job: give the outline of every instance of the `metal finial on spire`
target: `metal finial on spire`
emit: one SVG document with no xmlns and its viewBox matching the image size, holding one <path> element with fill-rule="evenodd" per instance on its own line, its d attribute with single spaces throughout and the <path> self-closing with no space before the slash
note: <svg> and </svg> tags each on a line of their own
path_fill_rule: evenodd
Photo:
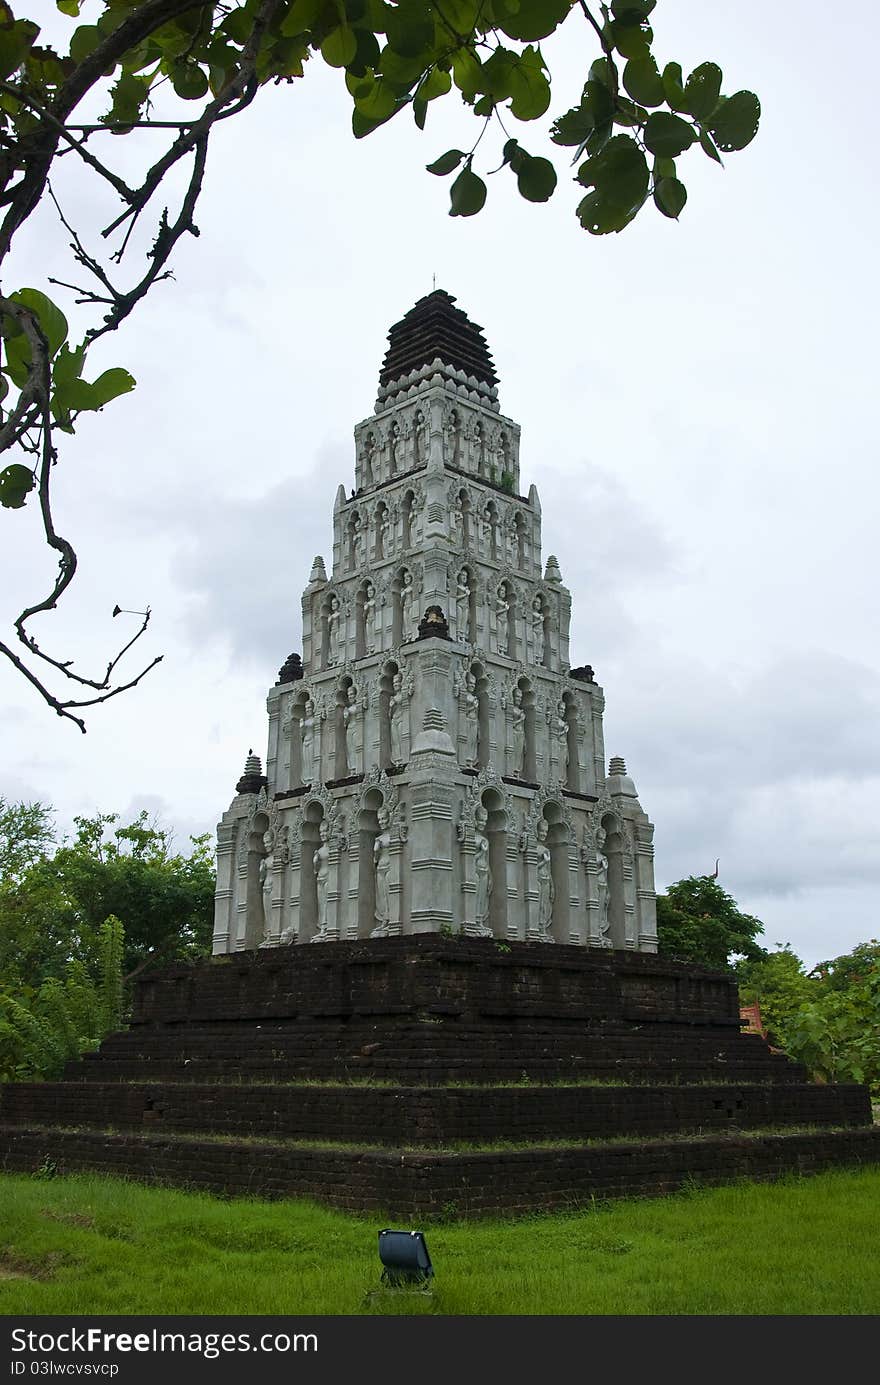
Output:
<svg viewBox="0 0 880 1385">
<path fill-rule="evenodd" d="M 436 290 L 436 271 L 432 275 L 432 291 Z"/>
</svg>

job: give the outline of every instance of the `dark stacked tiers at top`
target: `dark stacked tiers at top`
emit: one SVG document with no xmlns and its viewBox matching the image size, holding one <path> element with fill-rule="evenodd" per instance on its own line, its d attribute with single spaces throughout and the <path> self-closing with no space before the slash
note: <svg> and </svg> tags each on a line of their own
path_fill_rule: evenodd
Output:
<svg viewBox="0 0 880 1385">
<path fill-rule="evenodd" d="M 463 311 L 455 306 L 455 298 L 443 290 L 434 290 L 431 294 L 419 300 L 402 319 L 391 327 L 388 336 L 389 343 L 380 374 L 380 386 L 384 386 L 430 363 L 436 358 L 473 376 L 482 383 L 493 386 L 498 382 L 493 360 L 481 327 L 471 322 Z"/>
<path fill-rule="evenodd" d="M 346 1209 L 426 1216 L 442 1211 L 462 1215 L 570 1207 L 603 1197 L 665 1193 L 695 1178 L 709 1183 L 880 1160 L 880 1130 L 873 1128 L 867 1089 L 854 1085 L 818 1085 L 759 1036 L 741 1034 L 735 983 L 727 977 L 642 954 L 589 952 L 582 948 L 419 936 L 243 953 L 165 969 L 140 980 L 131 1029 L 107 1039 L 98 1053 L 70 1066 L 63 1082 L 9 1085 L 0 1090 L 0 1161 L 7 1170 L 37 1168 L 48 1155 L 63 1169 L 87 1168 L 232 1193 L 312 1196 Z"/>
</svg>

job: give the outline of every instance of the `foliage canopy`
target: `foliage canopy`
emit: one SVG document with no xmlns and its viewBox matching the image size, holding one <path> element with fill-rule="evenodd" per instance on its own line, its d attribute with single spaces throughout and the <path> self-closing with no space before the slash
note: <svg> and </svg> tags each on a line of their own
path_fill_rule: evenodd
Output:
<svg viewBox="0 0 880 1385">
<path fill-rule="evenodd" d="M 207 838 L 193 839 L 189 855 L 174 853 L 168 834 L 149 823 L 144 812 L 128 825 L 117 827 L 114 814 L 77 819 L 74 839 L 56 845 L 51 810 L 40 804 L 12 804 L 0 799 L 0 1080 L 58 1075 L 68 1059 L 95 1048 L 106 1033 L 121 1026 L 124 983 L 150 963 L 193 957 L 209 951 L 215 879 Z"/>
<path fill-rule="evenodd" d="M 479 122 L 471 148 L 446 150 L 427 165 L 432 174 L 450 178 L 450 215 L 471 217 L 485 205 L 488 184 L 476 167 L 491 143 L 478 150 L 489 128 L 499 131 L 500 171 L 509 170 L 523 199 L 544 203 L 557 191 L 558 175 L 554 161 L 510 134 L 508 123 L 528 124 L 546 115 L 551 103 L 551 73 L 539 45 L 564 25 L 573 45 L 586 36 L 581 98 L 552 121 L 551 140 L 573 160 L 577 220 L 593 236 L 620 232 L 650 201 L 664 217 L 679 218 L 688 197 L 679 161 L 693 149 L 719 164 L 723 154 L 743 149 L 756 134 L 761 107 L 748 90 L 723 95 L 721 68 L 708 60 L 686 75 L 679 63 L 656 61 L 653 26 L 656 0 L 614 0 L 594 8 L 581 0 L 208 0 L 57 0 L 51 42 L 44 37 L 46 0 L 0 0 L 0 267 L 6 261 L 17 233 L 48 197 L 69 238 L 73 263 L 67 280 L 1 290 L 0 327 L 4 351 L 0 382 L 0 505 L 18 511 L 32 498 L 39 506 L 45 542 L 58 554 L 58 573 L 51 590 L 20 613 L 14 627 L 22 652 L 0 641 L 0 652 L 59 715 L 86 729 L 80 710 L 133 687 L 153 664 L 120 683 L 118 662 L 144 631 L 151 614 L 98 677 L 87 677 L 41 648 L 29 629 L 33 616 L 53 610 L 75 576 L 75 547 L 54 526 L 50 491 L 61 437 L 74 431 L 81 414 L 100 410 L 136 385 L 120 365 L 94 374 L 88 356 L 96 340 L 119 327 L 156 283 L 169 277 L 169 258 L 182 235 L 199 235 L 195 217 L 213 127 L 245 109 L 268 83 L 294 83 L 316 59 L 339 71 L 352 101 L 352 134 L 361 139 L 403 112 L 424 131 L 433 105 L 456 94 Z M 117 210 L 96 237 L 72 224 L 50 181 L 65 157 L 119 201 Z M 80 340 L 70 325 L 53 284 L 92 314 Z M 131 157 L 119 157 L 117 140 L 124 136 L 142 166 L 133 179 Z M 167 205 L 177 185 L 169 176 L 179 165 L 185 177 L 174 211 Z M 68 680 L 71 696 L 51 691 L 60 678 Z"/>
</svg>

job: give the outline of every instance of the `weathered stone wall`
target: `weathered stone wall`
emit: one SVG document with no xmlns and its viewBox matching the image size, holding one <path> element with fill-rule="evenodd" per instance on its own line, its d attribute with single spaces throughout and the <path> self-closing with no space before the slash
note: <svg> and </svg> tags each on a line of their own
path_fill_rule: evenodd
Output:
<svg viewBox="0 0 880 1385">
<path fill-rule="evenodd" d="M 667 1194 L 695 1181 L 710 1185 L 740 1177 L 768 1181 L 796 1171 L 806 1174 L 833 1167 L 875 1164 L 880 1160 L 880 1131 L 873 1129 L 820 1133 L 712 1138 L 468 1154 L 350 1152 L 333 1149 L 294 1148 L 256 1141 L 243 1144 L 81 1131 L 18 1129 L 12 1126 L 2 1130 L 0 1169 L 29 1173 L 51 1157 L 60 1171 L 84 1169 L 232 1195 L 269 1197 L 306 1196 L 348 1211 L 424 1217 L 477 1216 L 500 1212 L 523 1215 L 588 1206 L 595 1200 Z"/>
</svg>

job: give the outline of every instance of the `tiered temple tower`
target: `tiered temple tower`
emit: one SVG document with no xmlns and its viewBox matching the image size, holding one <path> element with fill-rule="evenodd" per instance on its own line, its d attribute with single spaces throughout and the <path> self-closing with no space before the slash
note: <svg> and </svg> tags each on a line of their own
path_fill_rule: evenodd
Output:
<svg viewBox="0 0 880 1385">
<path fill-rule="evenodd" d="M 356 486 L 349 497 L 341 484 L 334 504 L 332 569 L 316 556 L 302 602 L 303 654 L 289 656 L 270 695 L 267 770 L 250 754 L 233 802 L 219 825 L 214 953 L 290 944 L 434 932 L 656 952 L 652 825 L 620 758 L 605 766 L 602 720 L 604 698 L 589 666 L 570 668 L 570 596 L 553 555 L 542 569 L 540 503 L 535 485 L 520 494 L 520 427 L 499 412 L 496 371 L 482 332 L 438 289 L 418 302 L 391 330 L 374 414 L 356 427 Z"/>
</svg>

